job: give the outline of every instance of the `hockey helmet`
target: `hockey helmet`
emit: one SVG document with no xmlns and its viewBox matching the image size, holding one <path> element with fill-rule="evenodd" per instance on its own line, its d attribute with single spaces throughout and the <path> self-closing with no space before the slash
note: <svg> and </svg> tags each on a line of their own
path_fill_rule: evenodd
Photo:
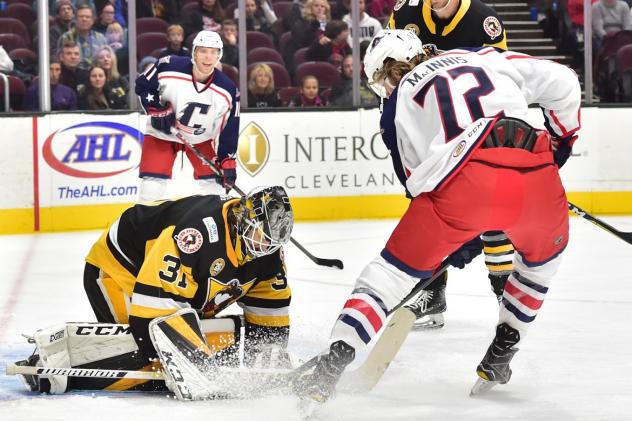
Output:
<svg viewBox="0 0 632 421">
<path fill-rule="evenodd" d="M 219 49 L 219 59 L 221 60 L 223 53 L 223 43 L 219 34 L 213 31 L 207 30 L 201 30 L 195 37 L 192 43 L 192 57 L 194 57 L 194 54 L 197 47 L 202 47 L 215 48 Z"/>
<path fill-rule="evenodd" d="M 386 29 L 377 33 L 370 42 L 364 58 L 364 71 L 368 78 L 369 85 L 376 94 L 383 98 L 387 97 L 386 90 L 384 86 L 384 80 L 374 80 L 375 75 L 383 68 L 384 62 L 388 59 L 392 59 L 396 61 L 408 62 L 418 55 L 423 54 L 423 44 L 413 31 L 398 29 Z"/>
<path fill-rule="evenodd" d="M 290 240 L 291 233 L 293 226 L 293 213 L 287 193 L 281 185 L 263 188 L 256 188 L 241 199 L 241 215 L 238 220 L 237 233 L 241 236 L 246 254 L 253 258 L 264 256 L 273 253 Z"/>
</svg>

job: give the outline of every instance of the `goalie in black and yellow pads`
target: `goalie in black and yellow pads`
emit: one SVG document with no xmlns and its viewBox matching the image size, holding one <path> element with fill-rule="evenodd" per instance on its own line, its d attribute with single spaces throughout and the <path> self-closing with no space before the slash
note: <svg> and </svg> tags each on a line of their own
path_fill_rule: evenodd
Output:
<svg viewBox="0 0 632 421">
<path fill-rule="evenodd" d="M 293 223 L 293 215 L 288 196 L 283 188 L 276 186 L 256 190 L 241 198 L 222 196 L 195 196 L 174 200 L 138 204 L 126 210 L 94 244 L 86 259 L 84 284 L 87 295 L 99 323 L 94 326 L 129 326 L 124 339 L 124 345 L 109 347 L 114 350 L 106 355 L 86 357 L 85 341 L 70 340 L 77 335 L 76 328 L 70 324 L 35 335 L 36 354 L 23 364 L 51 367 L 85 367 L 136 370 L 140 369 L 151 370 L 150 360 L 158 356 L 150 338 L 149 325 L 155 319 L 173 315 L 184 309 L 192 309 L 201 319 L 205 345 L 211 354 L 221 351 L 223 362 L 234 363 L 234 350 L 239 343 L 240 318 L 218 319 L 209 324 L 205 319 L 213 318 L 233 302 L 242 308 L 245 328 L 244 345 L 244 359 L 247 364 L 256 360 L 258 352 L 271 344 L 285 350 L 289 334 L 289 308 L 291 292 L 287 282 L 282 246 L 289 241 Z M 59 393 L 72 389 L 145 389 L 155 387 L 145 381 L 130 382 L 117 386 L 114 380 L 72 379 L 56 376 L 49 379 L 28 379 L 31 389 Z M 183 338 L 193 338 L 190 324 L 176 318 L 166 324 Z M 61 342 L 53 350 L 45 338 L 58 332 Z M 98 343 L 105 336 L 93 339 Z"/>
</svg>

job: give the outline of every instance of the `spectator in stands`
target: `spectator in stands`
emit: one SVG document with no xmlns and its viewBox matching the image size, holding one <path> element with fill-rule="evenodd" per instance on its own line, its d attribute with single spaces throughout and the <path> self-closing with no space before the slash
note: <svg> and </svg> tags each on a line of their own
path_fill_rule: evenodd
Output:
<svg viewBox="0 0 632 421">
<path fill-rule="evenodd" d="M 124 109 L 126 106 L 126 97 L 121 97 L 113 93 L 108 84 L 105 70 L 101 67 L 97 65 L 92 65 L 89 70 L 89 83 L 79 90 L 79 109 L 84 110 L 93 110 Z"/>
<path fill-rule="evenodd" d="M 395 0 L 370 0 L 367 6 L 367 11 L 369 15 L 376 18 L 380 18 L 388 16 L 392 11 L 395 4 Z"/>
<path fill-rule="evenodd" d="M 287 68 L 292 74 L 294 69 L 293 57 L 295 52 L 301 48 L 308 47 L 324 33 L 327 22 L 331 20 L 330 9 L 329 3 L 325 0 L 307 0 L 304 6 L 302 17 L 296 19 L 293 24 L 291 32 L 292 37 L 285 51 L 282 51 Z"/>
<path fill-rule="evenodd" d="M 108 0 L 115 5 L 115 19 L 123 28 L 127 28 L 127 24 L 126 21 L 128 13 L 128 0 Z"/>
<path fill-rule="evenodd" d="M 162 57 L 170 55 L 183 56 L 191 56 L 190 50 L 183 44 L 184 40 L 184 30 L 182 26 L 178 24 L 172 24 L 166 30 L 168 42 L 168 46 L 160 53 L 159 57 Z"/>
<path fill-rule="evenodd" d="M 62 110 L 75 110 L 77 107 L 77 99 L 76 92 L 71 88 L 60 83 L 61 75 L 61 64 L 57 61 L 51 60 L 50 66 L 51 104 L 51 109 L 55 111 Z M 23 100 L 23 106 L 25 111 L 39 111 L 39 84 L 36 80 L 26 91 Z"/>
<path fill-rule="evenodd" d="M 114 22 L 109 24 L 105 34 L 108 44 L 115 52 L 120 49 L 125 47 L 125 32 L 122 26 L 118 22 Z"/>
<path fill-rule="evenodd" d="M 164 20 L 170 23 L 176 23 L 179 19 L 178 7 L 175 0 L 145 0 L 136 2 L 137 12 L 137 17 L 156 17 Z"/>
<path fill-rule="evenodd" d="M 353 67 L 353 59 L 351 54 L 345 56 L 342 62 L 341 78 L 333 87 L 329 99 L 329 105 L 349 107 L 353 105 L 353 81 L 352 77 Z M 378 101 L 376 97 L 366 84 L 366 81 L 362 78 L 360 86 L 360 96 L 361 106 L 371 106 L 378 105 Z"/>
<path fill-rule="evenodd" d="M 324 33 L 316 40 L 314 40 L 306 54 L 307 60 L 318 61 L 328 61 L 333 56 L 339 56 L 341 58 L 351 53 L 351 49 L 348 44 L 349 30 L 347 24 L 340 20 L 333 20 L 327 23 Z"/>
<path fill-rule="evenodd" d="M 115 7 L 110 3 L 105 3 L 102 8 L 99 14 L 99 18 L 97 22 L 93 28 L 96 31 L 101 33 L 105 35 L 109 25 L 115 22 Z"/>
<path fill-rule="evenodd" d="M 274 77 L 273 72 L 269 65 L 263 63 L 259 63 L 254 66 L 250 74 L 248 85 L 248 106 L 259 108 L 278 107 L 282 104 L 279 97 L 275 90 Z"/>
<path fill-rule="evenodd" d="M 624 1 L 620 0 L 601 0 L 592 5 L 593 46 L 595 52 L 599 51 L 602 42 L 605 36 L 622 30 L 628 30 L 632 29 L 630 13 L 630 9 Z"/>
<path fill-rule="evenodd" d="M 61 64 L 61 83 L 76 91 L 81 86 L 88 82 L 88 71 L 79 67 L 80 59 L 80 48 L 73 40 L 68 40 L 64 42 L 58 56 L 58 58 Z"/>
<path fill-rule="evenodd" d="M 73 22 L 75 15 L 75 11 L 73 3 L 69 0 L 58 0 L 55 5 L 55 21 L 49 28 L 49 44 L 51 56 L 57 55 L 56 54 L 60 37 L 65 33 L 72 29 Z"/>
<path fill-rule="evenodd" d="M 310 75 L 306 75 L 301 79 L 300 94 L 294 97 L 289 103 L 289 107 L 321 107 L 325 105 L 325 103 L 319 95 L 319 83 L 317 77 Z"/>
<path fill-rule="evenodd" d="M 237 37 L 238 33 L 238 27 L 236 21 L 231 19 L 225 19 L 222 23 L 221 35 L 224 47 L 221 62 L 239 68 L 239 53 Z"/>
<path fill-rule="evenodd" d="M 351 12 L 351 0 L 341 0 L 336 2 L 332 8 L 331 13 L 331 19 L 336 20 L 342 20 L 343 16 Z"/>
<path fill-rule="evenodd" d="M 360 16 L 359 23 L 359 38 L 360 42 L 367 40 L 371 40 L 375 34 L 381 30 L 382 26 L 378 20 L 370 16 L 365 10 L 365 0 L 358 0 L 358 7 Z M 351 13 L 345 15 L 342 19 L 349 27 L 349 32 L 348 43 L 351 48 L 352 46 L 352 24 Z"/>
<path fill-rule="evenodd" d="M 96 63 L 106 71 L 106 80 L 109 88 L 113 96 L 117 96 L 125 99 L 129 91 L 129 84 L 128 80 L 120 75 L 117 64 L 117 57 L 109 46 L 104 46 L 98 51 Z"/>
<path fill-rule="evenodd" d="M 76 16 L 76 22 L 75 27 L 62 35 L 59 41 L 59 48 L 67 41 L 72 41 L 79 45 L 81 58 L 79 67 L 85 69 L 89 68 L 95 58 L 97 50 L 103 45 L 107 45 L 107 41 L 104 35 L 92 29 L 94 24 L 93 10 L 88 4 L 82 4 L 77 7 Z"/>
<path fill-rule="evenodd" d="M 267 0 L 245 0 L 246 18 L 247 31 L 257 31 L 273 35 L 272 26 L 277 19 L 277 17 L 270 4 Z"/>
<path fill-rule="evenodd" d="M 183 25 L 187 32 L 187 35 L 193 33 L 203 30 L 209 30 L 217 32 L 221 32 L 221 23 L 225 17 L 224 11 L 219 1 L 220 0 L 199 0 L 199 4 L 197 8 L 192 10 L 189 16 L 184 17 L 184 23 Z"/>
<path fill-rule="evenodd" d="M 145 56 L 138 64 L 138 69 L 137 69 L 139 73 L 143 73 L 153 67 L 158 60 L 158 59 L 152 56 Z"/>
<path fill-rule="evenodd" d="M 291 31 L 295 22 L 298 20 L 302 19 L 304 11 L 304 6 L 305 0 L 293 0 L 292 5 L 286 12 L 282 18 L 282 22 L 284 31 Z"/>
</svg>

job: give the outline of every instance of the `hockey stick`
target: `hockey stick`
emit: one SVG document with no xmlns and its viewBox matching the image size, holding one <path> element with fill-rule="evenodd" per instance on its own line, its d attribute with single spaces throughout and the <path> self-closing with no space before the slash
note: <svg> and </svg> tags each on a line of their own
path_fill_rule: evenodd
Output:
<svg viewBox="0 0 632 421">
<path fill-rule="evenodd" d="M 612 226 L 601 220 L 593 216 L 584 210 L 570 202 L 568 202 L 568 207 L 570 211 L 594 224 L 599 227 L 621 239 L 627 243 L 632 245 L 632 232 L 623 232 L 618 230 Z"/>
<path fill-rule="evenodd" d="M 290 237 L 290 241 L 311 260 L 315 263 L 320 266 L 334 267 L 339 269 L 343 269 L 343 262 L 338 259 L 319 258 L 315 256 L 306 249 L 296 240 L 292 237 Z M 188 141 L 178 132 L 176 132 L 176 137 L 182 142 L 206 165 L 218 176 L 222 177 L 222 172 L 203 154 L 192 144 Z M 233 184 L 231 188 L 241 196 L 247 195 L 237 186 Z"/>
<path fill-rule="evenodd" d="M 6 364 L 6 375 L 16 375 L 20 374 L 31 375 L 35 375 L 43 377 L 56 376 L 81 377 L 99 378 L 157 380 L 164 380 L 164 374 L 160 371 L 145 371 L 102 369 L 62 368 L 24 366 L 13 364 Z M 285 376 L 293 371 L 286 369 L 260 369 L 240 368 L 222 367 L 217 369 L 218 373 L 253 375 L 266 375 Z"/>
<path fill-rule="evenodd" d="M 403 344 L 413 327 L 417 317 L 410 309 L 404 306 L 409 300 L 444 273 L 450 265 L 447 261 L 444 261 L 432 277 L 420 281 L 403 300 L 387 313 L 391 316 L 384 326 L 382 333 L 377 340 L 363 364 L 355 370 L 343 373 L 338 388 L 345 391 L 357 393 L 364 393 L 372 390 L 381 378 Z"/>
</svg>

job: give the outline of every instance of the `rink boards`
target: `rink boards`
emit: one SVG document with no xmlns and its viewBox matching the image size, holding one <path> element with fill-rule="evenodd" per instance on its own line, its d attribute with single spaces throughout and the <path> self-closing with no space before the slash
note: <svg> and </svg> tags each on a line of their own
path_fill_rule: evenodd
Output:
<svg viewBox="0 0 632 421">
<path fill-rule="evenodd" d="M 146 116 L 136 113 L 126 114 L 53 114 L 38 116 L 1 118 L 3 135 L 0 141 L 4 152 L 0 158 L 0 233 L 73 230 L 105 227 L 124 209 L 136 200 L 139 186 L 138 167 Z M 392 168 L 390 157 L 379 135 L 379 110 L 362 110 L 354 111 L 311 111 L 266 113 L 246 112 L 241 114 L 238 160 L 238 186 L 245 191 L 257 186 L 277 184 L 285 187 L 292 198 L 298 220 L 324 220 L 398 217 L 405 210 L 407 202 Z M 602 108 L 584 108 L 582 112 L 582 128 L 572 157 L 561 172 L 570 199 L 590 212 L 612 214 L 632 214 L 632 167 L 626 162 L 632 154 L 630 109 Z M 167 192 L 171 198 L 198 192 L 188 160 L 178 157 L 174 165 L 174 178 Z M 530 110 L 536 118 L 542 118 L 538 108 Z"/>
</svg>

